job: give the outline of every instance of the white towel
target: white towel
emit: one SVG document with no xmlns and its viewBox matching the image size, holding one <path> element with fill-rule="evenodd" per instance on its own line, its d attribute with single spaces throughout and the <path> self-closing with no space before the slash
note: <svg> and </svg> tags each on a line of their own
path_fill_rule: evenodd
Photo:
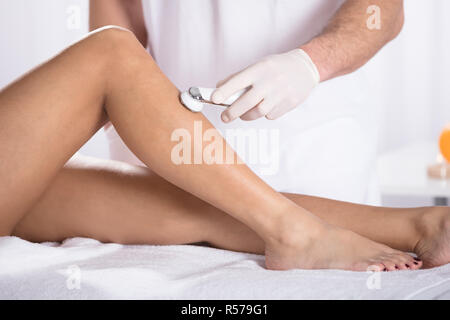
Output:
<svg viewBox="0 0 450 320">
<path fill-rule="evenodd" d="M 232 252 L 197 246 L 127 246 L 115 244 L 104 244 L 91 239 L 77 238 L 66 240 L 62 244 L 54 243 L 33 244 L 15 237 L 0 238 L 0 299 L 450 299 L 450 265 L 430 270 L 410 271 L 400 271 L 388 273 L 373 273 L 326 270 L 298 270 L 282 272 L 264 270 L 262 256 Z"/>
</svg>

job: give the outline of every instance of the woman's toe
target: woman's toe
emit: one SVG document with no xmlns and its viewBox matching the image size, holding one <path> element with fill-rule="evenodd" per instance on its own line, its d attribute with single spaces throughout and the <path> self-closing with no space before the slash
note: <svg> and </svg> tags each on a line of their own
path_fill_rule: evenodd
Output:
<svg viewBox="0 0 450 320">
<path fill-rule="evenodd" d="M 416 270 L 421 268 L 422 266 L 422 262 L 415 259 L 410 255 L 408 254 L 405 258 L 405 262 L 404 262 L 407 268 L 411 270 Z"/>
<path fill-rule="evenodd" d="M 401 253 L 400 254 L 396 254 L 393 258 L 393 259 L 396 263 L 396 265 L 398 268 L 398 270 L 413 270 L 415 265 L 413 262 L 415 261 L 407 254 Z"/>
<path fill-rule="evenodd" d="M 390 260 L 387 260 L 383 262 L 383 263 L 387 270 L 385 271 L 395 271 L 399 269 L 396 269 L 396 264 L 395 262 Z"/>
<path fill-rule="evenodd" d="M 423 263 L 423 262 L 412 257 L 412 258 L 409 264 L 411 265 L 411 269 L 416 270 L 420 269 L 421 267 L 422 269 Z"/>
<path fill-rule="evenodd" d="M 416 265 L 420 266 L 420 268 L 424 267 L 424 263 L 423 262 L 420 258 L 416 257 L 413 257 L 413 261 L 414 259 L 413 263 Z"/>
</svg>

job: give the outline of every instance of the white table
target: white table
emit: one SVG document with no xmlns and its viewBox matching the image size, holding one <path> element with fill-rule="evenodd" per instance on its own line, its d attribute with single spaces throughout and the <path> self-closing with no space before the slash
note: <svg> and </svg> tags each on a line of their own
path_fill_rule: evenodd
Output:
<svg viewBox="0 0 450 320">
<path fill-rule="evenodd" d="M 394 196 L 413 196 L 430 197 L 434 199 L 435 205 L 448 205 L 448 200 L 450 197 L 450 180 L 441 180 L 428 177 L 427 173 L 427 169 L 429 165 L 437 163 L 437 157 L 439 153 L 437 142 L 418 142 L 379 157 L 378 162 L 378 172 L 380 188 L 383 195 Z"/>
</svg>

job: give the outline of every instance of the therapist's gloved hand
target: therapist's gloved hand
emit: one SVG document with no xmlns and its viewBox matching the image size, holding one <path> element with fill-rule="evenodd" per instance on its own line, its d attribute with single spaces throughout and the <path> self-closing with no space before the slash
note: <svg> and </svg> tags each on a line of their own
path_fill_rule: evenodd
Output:
<svg viewBox="0 0 450 320">
<path fill-rule="evenodd" d="M 292 110 L 307 99 L 307 98 L 320 81 L 320 76 L 317 68 L 306 52 L 300 49 L 297 49 L 283 54 L 268 56 L 259 62 L 236 74 L 218 84 L 218 88 L 212 96 L 213 103 L 222 104 L 235 93 L 243 89 L 251 88 L 230 107 L 222 113 L 222 120 L 225 122 L 230 122 L 239 118 L 248 121 L 254 120 L 264 117 L 270 120 L 275 120 Z"/>
</svg>

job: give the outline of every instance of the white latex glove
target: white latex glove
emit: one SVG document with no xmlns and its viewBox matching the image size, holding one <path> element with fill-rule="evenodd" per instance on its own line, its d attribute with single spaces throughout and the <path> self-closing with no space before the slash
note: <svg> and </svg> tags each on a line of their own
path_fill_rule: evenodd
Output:
<svg viewBox="0 0 450 320">
<path fill-rule="evenodd" d="M 220 105 L 235 93 L 243 89 L 249 88 L 249 91 L 240 98 L 225 111 L 221 114 L 223 122 L 230 122 L 240 117 L 243 120 L 251 121 L 265 116 L 268 120 L 275 120 L 292 110 L 305 101 L 312 91 L 320 81 L 320 76 L 317 68 L 306 52 L 300 49 L 297 49 L 283 54 L 268 56 L 259 62 L 236 74 L 218 84 L 218 88 L 214 93 L 212 97 L 213 102 Z"/>
</svg>

